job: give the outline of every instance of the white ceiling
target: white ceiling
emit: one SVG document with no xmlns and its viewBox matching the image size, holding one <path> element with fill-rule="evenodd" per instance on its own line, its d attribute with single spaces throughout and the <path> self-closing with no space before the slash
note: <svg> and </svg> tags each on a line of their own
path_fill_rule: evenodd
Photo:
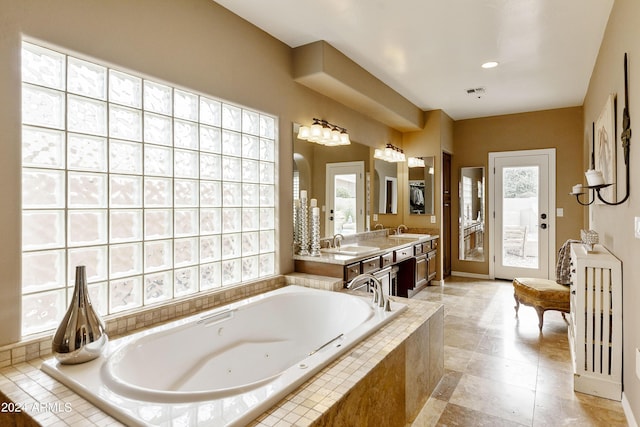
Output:
<svg viewBox="0 0 640 427">
<path fill-rule="evenodd" d="M 455 120 L 582 105 L 607 22 L 614 0 L 289 0 L 214 0 L 219 4 L 237 14 L 291 47 L 296 47 L 320 40 L 326 41 L 423 110 L 442 109 Z M 483 69 L 479 66 L 490 59 L 501 64 L 495 69 Z M 486 88 L 482 97 L 466 94 L 469 88 Z"/>
</svg>

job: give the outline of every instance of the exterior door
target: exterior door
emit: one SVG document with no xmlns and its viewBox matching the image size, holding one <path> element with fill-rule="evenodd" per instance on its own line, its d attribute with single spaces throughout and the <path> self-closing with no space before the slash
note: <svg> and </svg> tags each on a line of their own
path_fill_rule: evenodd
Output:
<svg viewBox="0 0 640 427">
<path fill-rule="evenodd" d="M 328 237 L 338 233 L 346 235 L 364 231 L 364 161 L 355 162 L 331 163 L 326 163 L 326 199 L 327 203 L 325 215 L 325 228 Z"/>
<path fill-rule="evenodd" d="M 491 239 L 490 252 L 490 277 L 511 280 L 516 277 L 550 278 L 554 276 L 555 264 L 555 149 L 510 152 L 489 153 L 490 172 L 490 201 L 493 213 L 490 218 Z"/>
</svg>

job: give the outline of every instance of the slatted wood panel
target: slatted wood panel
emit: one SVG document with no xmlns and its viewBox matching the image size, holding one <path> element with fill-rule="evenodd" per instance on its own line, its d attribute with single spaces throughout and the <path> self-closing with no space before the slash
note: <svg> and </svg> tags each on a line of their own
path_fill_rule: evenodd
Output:
<svg viewBox="0 0 640 427">
<path fill-rule="evenodd" d="M 574 361 L 574 390 L 615 400 L 621 400 L 622 344 L 622 278 L 620 261 L 602 246 L 597 244 L 593 252 L 588 252 L 579 244 L 574 244 L 571 251 L 572 263 L 572 284 L 571 311 L 569 333 L 570 344 Z"/>
</svg>

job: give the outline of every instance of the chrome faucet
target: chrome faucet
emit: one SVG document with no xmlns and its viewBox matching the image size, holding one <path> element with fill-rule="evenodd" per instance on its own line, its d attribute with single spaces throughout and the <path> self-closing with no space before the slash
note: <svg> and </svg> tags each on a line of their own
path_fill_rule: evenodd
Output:
<svg viewBox="0 0 640 427">
<path fill-rule="evenodd" d="M 332 238 L 327 238 L 329 237 L 320 239 L 320 246 L 322 249 L 324 243 L 328 249 L 332 247 Z"/>
<path fill-rule="evenodd" d="M 341 242 L 344 238 L 344 237 L 342 234 L 338 233 L 333 236 L 333 247 L 338 248 L 340 248 Z"/>
<path fill-rule="evenodd" d="M 402 233 L 402 229 L 406 230 L 409 228 L 406 225 L 402 224 L 401 224 L 397 227 L 396 234 L 396 235 L 400 235 Z"/>
<path fill-rule="evenodd" d="M 380 229 L 384 229 L 384 225 L 380 223 L 376 223 L 378 224 L 375 224 L 374 229 L 377 229 L 379 227 Z"/>
<path fill-rule="evenodd" d="M 385 297 L 383 290 L 383 286 L 380 280 L 370 273 L 362 273 L 350 281 L 346 286 L 349 289 L 356 290 L 367 285 L 371 282 L 373 282 L 373 301 L 374 305 L 384 308 L 384 311 L 391 311 L 390 303 L 390 299 Z"/>
</svg>

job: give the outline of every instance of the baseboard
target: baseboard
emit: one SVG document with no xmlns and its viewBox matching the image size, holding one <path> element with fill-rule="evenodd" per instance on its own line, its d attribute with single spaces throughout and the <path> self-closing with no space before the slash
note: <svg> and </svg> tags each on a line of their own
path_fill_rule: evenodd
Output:
<svg viewBox="0 0 640 427">
<path fill-rule="evenodd" d="M 638 425 L 635 419 L 634 415 L 632 411 L 625 393 L 623 391 L 622 396 L 622 402 L 621 400 L 622 405 L 629 427 L 638 427 Z"/>
<path fill-rule="evenodd" d="M 488 274 L 481 274 L 464 272 L 456 271 L 451 271 L 451 276 L 463 277 L 481 279 L 488 279 L 490 278 Z"/>
</svg>

